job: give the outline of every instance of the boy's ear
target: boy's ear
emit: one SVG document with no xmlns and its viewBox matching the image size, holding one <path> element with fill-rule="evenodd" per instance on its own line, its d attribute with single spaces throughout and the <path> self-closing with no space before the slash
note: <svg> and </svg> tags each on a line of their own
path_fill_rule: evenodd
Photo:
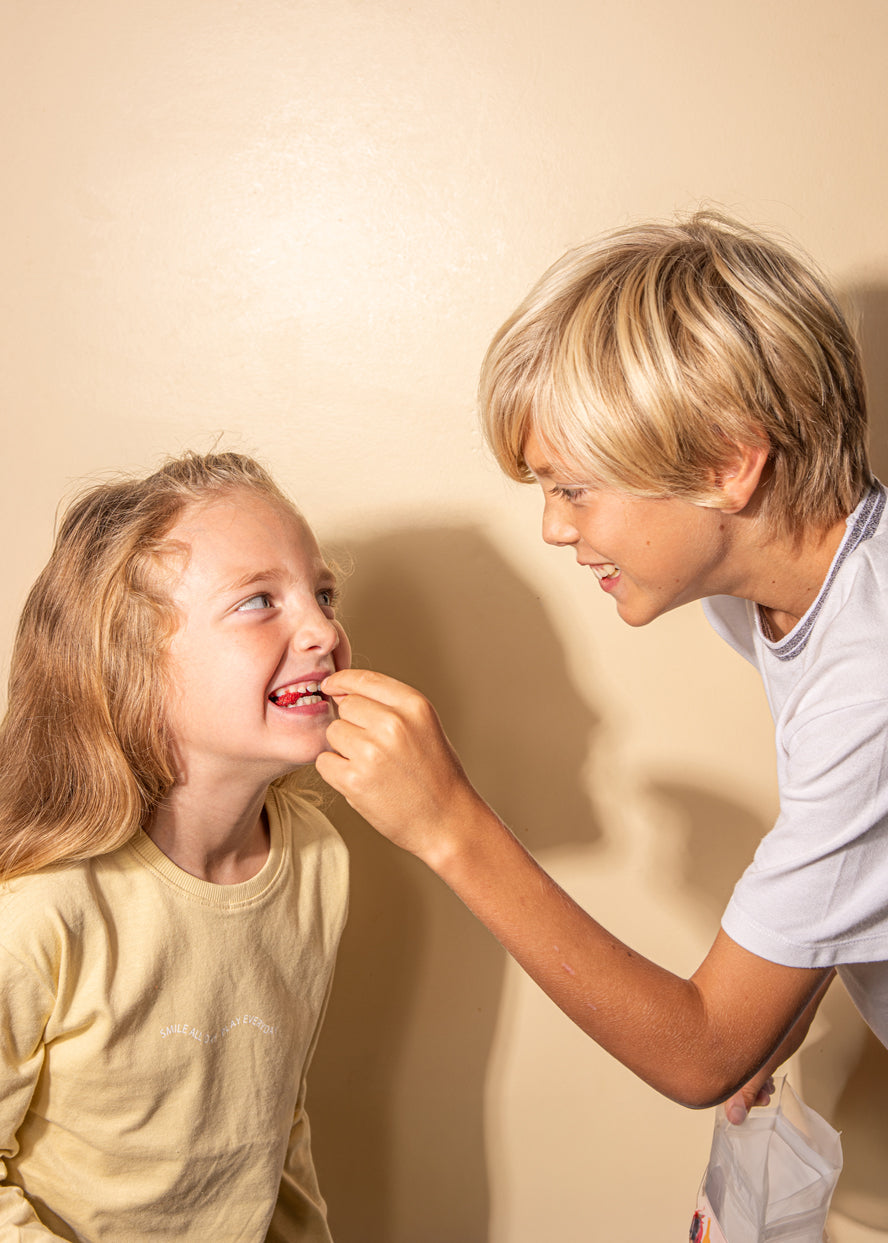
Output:
<svg viewBox="0 0 888 1243">
<path fill-rule="evenodd" d="M 716 507 L 730 513 L 737 513 L 743 510 L 751 500 L 760 483 L 768 461 L 769 454 L 766 448 L 739 444 L 734 446 L 733 457 L 717 472 L 714 482 L 714 487 L 717 494 Z"/>
</svg>

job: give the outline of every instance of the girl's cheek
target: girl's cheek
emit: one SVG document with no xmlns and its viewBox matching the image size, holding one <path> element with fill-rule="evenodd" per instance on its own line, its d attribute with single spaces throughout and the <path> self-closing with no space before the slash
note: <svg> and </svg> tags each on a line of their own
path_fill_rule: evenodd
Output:
<svg viewBox="0 0 888 1243">
<path fill-rule="evenodd" d="M 352 656 L 351 647 L 346 633 L 341 624 L 337 621 L 335 624 L 339 635 L 339 642 L 333 653 L 334 665 L 337 671 L 350 668 Z"/>
</svg>

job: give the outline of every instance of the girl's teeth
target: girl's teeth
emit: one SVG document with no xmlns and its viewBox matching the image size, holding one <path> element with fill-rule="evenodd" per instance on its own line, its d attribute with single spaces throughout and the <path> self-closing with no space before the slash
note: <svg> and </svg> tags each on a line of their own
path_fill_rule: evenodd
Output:
<svg viewBox="0 0 888 1243">
<path fill-rule="evenodd" d="M 272 697 L 274 702 L 282 706 L 302 706 L 322 701 L 324 697 L 319 691 L 317 681 L 305 682 L 307 683 L 292 684 L 275 692 Z"/>
<path fill-rule="evenodd" d="M 616 575 L 619 571 L 619 567 L 613 564 L 609 564 L 595 565 L 591 566 L 596 577 L 599 581 Z"/>
</svg>

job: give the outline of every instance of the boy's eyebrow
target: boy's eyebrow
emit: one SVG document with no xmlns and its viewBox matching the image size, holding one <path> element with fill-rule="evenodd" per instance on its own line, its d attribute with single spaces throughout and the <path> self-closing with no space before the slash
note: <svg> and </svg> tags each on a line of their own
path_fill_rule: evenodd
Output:
<svg viewBox="0 0 888 1243">
<path fill-rule="evenodd" d="M 524 463 L 528 470 L 536 477 L 553 477 L 556 472 L 552 466 L 548 463 L 544 462 L 534 465 L 525 456 Z"/>
</svg>

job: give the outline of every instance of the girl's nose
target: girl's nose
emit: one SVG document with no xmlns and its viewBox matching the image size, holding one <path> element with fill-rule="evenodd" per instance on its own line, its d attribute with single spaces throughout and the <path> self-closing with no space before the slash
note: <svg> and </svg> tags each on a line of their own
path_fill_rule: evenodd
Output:
<svg viewBox="0 0 888 1243">
<path fill-rule="evenodd" d="M 318 605 L 302 622 L 295 631 L 293 637 L 293 645 L 302 650 L 318 650 L 325 654 L 333 651 L 340 642 L 341 632 L 334 619 L 328 616 Z"/>
</svg>

